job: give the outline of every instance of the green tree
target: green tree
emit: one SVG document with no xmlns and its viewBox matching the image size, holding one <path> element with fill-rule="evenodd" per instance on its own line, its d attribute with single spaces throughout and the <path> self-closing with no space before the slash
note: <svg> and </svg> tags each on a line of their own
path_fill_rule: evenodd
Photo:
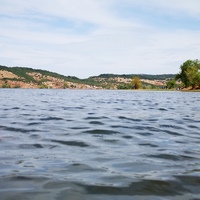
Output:
<svg viewBox="0 0 200 200">
<path fill-rule="evenodd" d="M 39 87 L 39 89 L 48 89 L 48 86 L 44 84 L 40 84 Z"/>
<path fill-rule="evenodd" d="M 117 88 L 118 89 L 124 90 L 127 89 L 132 89 L 132 85 L 129 83 L 122 83 L 118 85 Z"/>
<path fill-rule="evenodd" d="M 149 90 L 153 89 L 153 86 L 150 84 L 143 84 L 143 89 L 145 89 Z"/>
<path fill-rule="evenodd" d="M 169 80 L 166 84 L 166 85 L 168 89 L 172 89 L 176 87 L 176 85 L 177 85 L 175 80 L 173 79 L 171 80 Z"/>
<path fill-rule="evenodd" d="M 200 86 L 200 73 L 198 73 L 198 68 L 197 68 L 194 66 L 189 66 L 186 71 L 186 73 L 188 80 L 190 84 L 190 87 L 191 85 L 193 89 L 194 88 L 198 86 Z"/>
<path fill-rule="evenodd" d="M 10 88 L 12 87 L 8 84 L 6 83 L 2 85 L 2 88 Z"/>
<path fill-rule="evenodd" d="M 63 90 L 64 89 L 68 88 L 68 86 L 67 82 L 64 82 L 63 86 Z"/>
<path fill-rule="evenodd" d="M 132 88 L 134 89 L 138 89 L 142 88 L 142 83 L 139 77 L 138 76 L 134 76 L 136 77 L 133 77 L 131 84 L 132 84 Z"/>
<path fill-rule="evenodd" d="M 194 88 L 198 86 L 200 86 L 200 74 L 198 70 L 200 70 L 200 61 L 198 60 L 188 60 L 182 64 L 180 68 L 181 70 L 181 72 L 180 73 L 176 75 L 176 79 L 181 79 L 185 86 L 186 87 L 192 86 L 192 88 Z"/>
</svg>

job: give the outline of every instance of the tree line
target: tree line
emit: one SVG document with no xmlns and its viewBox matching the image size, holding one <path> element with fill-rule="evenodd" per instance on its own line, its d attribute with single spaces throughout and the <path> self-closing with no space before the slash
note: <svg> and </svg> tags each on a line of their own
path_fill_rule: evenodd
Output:
<svg viewBox="0 0 200 200">
<path fill-rule="evenodd" d="M 141 79 L 156 80 L 164 80 L 168 78 L 173 79 L 175 76 L 175 74 L 158 74 L 154 75 L 150 74 L 101 74 L 98 76 L 93 76 L 89 78 L 106 78 L 104 79 L 113 78 L 117 78 L 115 77 L 119 78 L 117 77 L 121 78 L 132 79 L 134 77 L 139 77 Z"/>
<path fill-rule="evenodd" d="M 196 88 L 200 88 L 200 62 L 197 58 L 196 60 L 188 60 L 181 65 L 180 68 L 180 72 L 176 75 L 175 79 L 177 80 L 181 80 L 181 83 L 182 81 L 184 87 L 192 87 L 192 89 Z"/>
<path fill-rule="evenodd" d="M 166 85 L 168 89 L 177 88 L 187 88 L 196 89 L 200 89 L 200 62 L 197 58 L 196 60 L 188 60 L 183 63 L 180 67 L 180 72 L 177 74 L 176 75 L 174 79 L 170 79 L 166 84 Z"/>
<path fill-rule="evenodd" d="M 64 76 L 56 73 L 43 70 L 29 68 L 19 67 L 12 67 L 1 66 L 0 64 L 0 70 L 6 70 L 11 72 L 19 76 L 21 81 L 28 82 L 37 82 L 34 78 L 30 76 L 27 72 L 36 72 L 40 73 L 44 76 L 50 76 L 61 79 L 65 80 L 65 81 L 81 83 L 91 85 L 101 86 L 104 88 L 102 83 L 96 80 L 95 78 L 102 78 L 107 79 L 116 77 L 127 78 L 132 78 L 132 79 L 131 83 L 125 83 L 117 84 L 117 89 L 139 89 L 143 88 L 148 89 L 154 89 L 156 86 L 148 84 L 141 83 L 141 79 L 158 80 L 164 80 L 169 79 L 166 83 L 166 88 L 170 89 L 179 88 L 187 88 L 189 87 L 193 89 L 200 89 L 200 62 L 197 58 L 196 60 L 188 60 L 183 63 L 180 67 L 180 72 L 177 74 L 150 75 L 146 74 L 135 75 L 131 74 L 127 75 L 106 74 L 102 74 L 96 77 L 90 77 L 86 79 L 80 79 L 76 77 L 72 76 Z M 106 87 L 110 88 L 108 83 L 105 87 Z M 8 79 L 7 77 L 5 81 Z M 7 87 L 7 85 L 4 86 Z M 68 86 L 63 86 L 66 87 Z"/>
<path fill-rule="evenodd" d="M 187 88 L 196 89 L 200 89 L 200 62 L 197 58 L 196 60 L 188 60 L 183 63 L 180 67 L 180 72 L 174 76 L 169 77 L 164 76 L 164 77 L 169 80 L 166 82 L 166 86 L 163 88 L 170 89 L 178 89 Z M 122 84 L 118 86 L 118 89 L 141 89 L 143 88 L 148 89 L 152 89 L 156 86 L 147 85 L 143 85 L 145 84 L 141 82 L 142 77 L 135 75 L 137 76 L 133 76 L 132 79 L 131 83 L 127 84 Z M 109 74 L 100 75 L 100 76 L 105 77 L 111 77 L 115 75 Z"/>
</svg>

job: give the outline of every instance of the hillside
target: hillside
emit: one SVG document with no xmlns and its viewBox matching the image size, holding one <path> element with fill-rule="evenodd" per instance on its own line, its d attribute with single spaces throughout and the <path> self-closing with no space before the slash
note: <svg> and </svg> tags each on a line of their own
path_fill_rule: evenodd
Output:
<svg viewBox="0 0 200 200">
<path fill-rule="evenodd" d="M 7 88 L 57 88 L 64 89 L 62 88 L 77 89 L 103 89 L 101 88 L 110 89 L 131 89 L 131 80 L 133 76 L 139 76 L 142 81 L 144 86 L 161 87 L 166 85 L 166 80 L 170 78 L 174 78 L 175 75 L 171 74 L 158 75 L 138 74 L 119 75 L 111 74 L 103 74 L 96 76 L 90 77 L 86 79 L 80 79 L 74 76 L 67 76 L 61 75 L 57 73 L 44 70 L 36 69 L 21 67 L 9 67 L 0 65 L 0 87 Z"/>
<path fill-rule="evenodd" d="M 126 74 L 121 75 L 115 74 L 102 74 L 98 76 L 95 76 L 89 78 L 96 82 L 104 88 L 110 89 L 130 89 L 132 88 L 131 83 L 132 79 L 134 76 L 138 76 L 141 79 L 143 86 L 144 89 L 157 89 L 166 86 L 166 81 L 167 83 L 168 79 L 173 79 L 175 76 L 175 74 L 166 74 L 158 75 L 140 74 L 130 74 L 124 75 Z"/>
<path fill-rule="evenodd" d="M 28 68 L 20 67 L 12 67 L 0 66 L 0 87 L 9 88 L 7 87 L 16 88 L 67 88 L 88 89 L 96 89 L 97 87 L 93 84 L 88 85 L 86 80 L 82 80 L 76 77 L 72 76 L 66 76 L 44 70 Z"/>
<path fill-rule="evenodd" d="M 156 80 L 163 80 L 171 78 L 174 78 L 175 76 L 175 74 L 164 74 L 158 75 L 142 74 L 120 74 L 122 75 L 118 74 L 101 74 L 98 76 L 94 76 L 90 78 L 115 78 L 117 77 L 127 79 L 132 79 L 132 77 L 137 76 L 141 78 L 141 79 Z"/>
</svg>

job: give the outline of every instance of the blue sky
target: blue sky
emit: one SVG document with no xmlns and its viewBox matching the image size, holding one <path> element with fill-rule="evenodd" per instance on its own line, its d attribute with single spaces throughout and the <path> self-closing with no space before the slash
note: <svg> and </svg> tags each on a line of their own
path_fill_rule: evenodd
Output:
<svg viewBox="0 0 200 200">
<path fill-rule="evenodd" d="M 103 73 L 127 74 L 138 73 L 156 74 L 173 73 L 178 73 L 180 65 L 188 59 L 200 59 L 200 0 L 94 0 L 33 0 L 0 0 L 0 65 L 13 66 L 20 66 L 36 68 L 48 70 L 66 75 L 76 76 L 80 78 L 84 78 Z"/>
</svg>

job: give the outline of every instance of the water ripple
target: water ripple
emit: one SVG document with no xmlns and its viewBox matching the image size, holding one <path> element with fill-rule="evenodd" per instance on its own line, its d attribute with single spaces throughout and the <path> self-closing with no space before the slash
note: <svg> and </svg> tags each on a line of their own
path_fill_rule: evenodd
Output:
<svg viewBox="0 0 200 200">
<path fill-rule="evenodd" d="M 84 147 L 88 147 L 89 145 L 83 142 L 79 141 L 70 141 L 56 140 L 50 140 L 53 142 L 65 145 L 71 146 Z"/>
<path fill-rule="evenodd" d="M 0 96 L 0 149 L 0 199 L 5 200 L 17 199 L 58 200 L 62 199 L 93 200 L 109 200 L 114 199 L 118 200 L 147 199 L 153 200 L 170 199 L 175 200 L 179 199 L 190 200 L 199 199 L 200 169 L 200 117 L 199 106 L 200 93 L 174 92 L 118 91 L 96 90 L 14 90 L 8 90 L 0 89 Z"/>
<path fill-rule="evenodd" d="M 17 128 L 5 126 L 0 126 L 0 130 L 8 131 L 15 132 L 27 133 L 34 132 L 38 132 L 38 130 L 32 129 Z"/>
<path fill-rule="evenodd" d="M 118 132 L 112 130 L 100 129 L 93 129 L 95 130 L 90 130 L 83 132 L 85 133 L 95 135 L 109 135 L 118 134 Z"/>
</svg>

